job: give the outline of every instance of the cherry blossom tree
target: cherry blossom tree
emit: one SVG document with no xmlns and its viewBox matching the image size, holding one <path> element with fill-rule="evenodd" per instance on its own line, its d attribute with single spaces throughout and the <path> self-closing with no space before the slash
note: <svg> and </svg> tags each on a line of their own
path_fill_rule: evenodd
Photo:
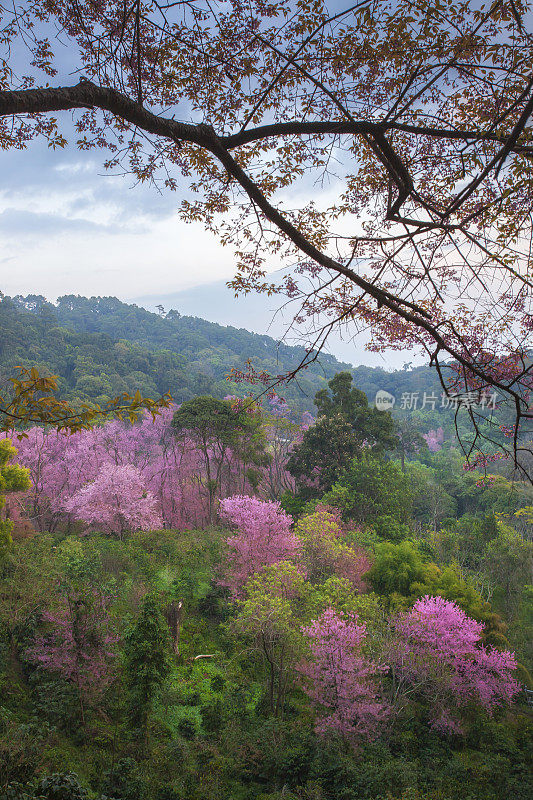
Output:
<svg viewBox="0 0 533 800">
<path fill-rule="evenodd" d="M 30 470 L 31 488 L 26 498 L 26 513 L 39 531 L 53 531 L 64 518 L 63 504 L 88 481 L 94 480 L 102 463 L 101 453 L 94 446 L 94 436 L 92 431 L 81 431 L 70 434 L 35 426 L 29 429 L 18 444 L 21 462 Z"/>
<path fill-rule="evenodd" d="M 387 703 L 379 698 L 376 680 L 384 668 L 368 659 L 362 651 L 366 636 L 366 625 L 359 623 L 357 614 L 340 614 L 330 606 L 321 616 L 302 629 L 310 644 L 311 658 L 300 665 L 300 672 L 306 679 L 304 686 L 306 692 L 322 711 L 317 720 L 316 731 L 323 735 L 331 731 L 339 733 L 355 746 L 361 738 L 373 738 L 383 725 L 390 713 Z"/>
<path fill-rule="evenodd" d="M 68 525 L 71 517 L 67 507 L 71 498 L 85 486 L 96 479 L 106 464 L 113 467 L 133 466 L 140 471 L 146 489 L 154 494 L 166 526 L 182 529 L 203 525 L 207 519 L 207 510 L 202 490 L 204 478 L 202 455 L 191 440 L 185 438 L 179 442 L 171 433 L 170 424 L 175 408 L 171 407 L 162 411 L 154 420 L 149 414 L 133 424 L 117 420 L 101 426 L 69 434 L 33 426 L 19 442 L 20 462 L 30 470 L 31 488 L 25 499 L 25 512 L 39 531 L 54 530 L 59 525 Z M 227 477 L 230 493 L 232 486 L 232 476 L 238 471 L 231 468 Z"/>
<path fill-rule="evenodd" d="M 440 451 L 442 448 L 442 444 L 444 440 L 444 432 L 442 427 L 440 427 L 435 430 L 431 429 L 426 434 L 422 434 L 427 444 L 429 450 L 434 453 Z"/>
<path fill-rule="evenodd" d="M 117 466 L 106 463 L 95 480 L 84 486 L 64 504 L 64 508 L 76 518 L 90 525 L 102 526 L 107 532 L 117 534 L 121 539 L 125 532 L 162 528 L 163 522 L 154 495 L 147 490 L 139 470 L 130 465 Z"/>
<path fill-rule="evenodd" d="M 518 665 L 512 653 L 484 647 L 480 642 L 484 625 L 468 617 L 456 604 L 441 597 L 425 597 L 417 601 L 410 611 L 399 616 L 394 625 L 396 635 L 389 656 L 396 698 L 416 694 L 428 701 L 430 712 L 430 726 L 448 732 L 461 732 L 460 711 L 468 702 L 477 703 L 491 715 L 496 708 L 510 704 L 521 686 L 511 675 Z"/>
<path fill-rule="evenodd" d="M 110 598 L 98 591 L 87 589 L 83 591 L 71 591 L 63 591 L 59 608 L 43 611 L 42 618 L 47 630 L 37 636 L 34 642 L 25 652 L 26 658 L 46 670 L 59 674 L 76 687 L 79 699 L 82 722 L 85 722 L 85 710 L 87 702 L 95 702 L 111 679 L 111 664 L 115 654 L 116 637 L 111 630 L 108 608 Z"/>
<path fill-rule="evenodd" d="M 299 551 L 299 540 L 291 530 L 292 518 L 283 511 L 279 502 L 263 501 L 257 498 L 237 495 L 220 501 L 219 514 L 222 521 L 228 522 L 237 532 L 227 540 L 228 554 L 220 584 L 228 588 L 233 596 L 239 596 L 247 580 L 262 568 L 286 560 L 293 560 Z"/>
</svg>

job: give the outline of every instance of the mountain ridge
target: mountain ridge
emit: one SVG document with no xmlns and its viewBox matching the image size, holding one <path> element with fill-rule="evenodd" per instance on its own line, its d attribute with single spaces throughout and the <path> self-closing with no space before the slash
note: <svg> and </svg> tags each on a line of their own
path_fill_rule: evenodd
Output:
<svg viewBox="0 0 533 800">
<path fill-rule="evenodd" d="M 197 317 L 183 316 L 175 309 L 158 314 L 114 297 L 85 297 L 78 295 L 64 295 L 53 304 L 40 295 L 16 296 L 12 298 L 3 295 L 0 304 L 0 368 L 5 372 L 20 364 L 26 366 L 33 364 L 60 376 L 60 389 L 66 397 L 99 400 L 121 392 L 139 390 L 149 397 L 170 391 L 178 403 L 199 393 L 211 393 L 218 396 L 243 392 L 243 386 L 225 379 L 232 367 L 243 369 L 250 358 L 256 370 L 278 375 L 293 370 L 306 354 L 306 348 L 284 344 L 267 335 L 213 322 Z M 296 381 L 280 389 L 280 393 L 297 409 L 312 410 L 314 394 L 337 372 L 347 370 L 353 374 L 356 385 L 364 391 L 371 402 L 379 389 L 396 394 L 406 391 L 433 390 L 437 385 L 436 372 L 426 367 L 388 371 L 378 367 L 356 366 L 340 361 L 331 354 L 321 353 L 318 360 L 300 373 Z"/>
</svg>

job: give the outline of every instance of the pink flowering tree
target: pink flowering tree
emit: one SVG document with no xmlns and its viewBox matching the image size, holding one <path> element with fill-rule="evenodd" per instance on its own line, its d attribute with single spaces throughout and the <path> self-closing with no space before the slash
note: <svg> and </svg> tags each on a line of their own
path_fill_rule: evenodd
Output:
<svg viewBox="0 0 533 800">
<path fill-rule="evenodd" d="M 307 694 L 322 711 L 316 723 L 316 731 L 322 735 L 330 731 L 339 733 L 354 746 L 360 738 L 373 738 L 388 718 L 390 711 L 389 706 L 377 696 L 376 680 L 384 668 L 366 657 L 362 651 L 366 636 L 366 626 L 359 623 L 357 614 L 341 614 L 331 607 L 323 612 L 321 616 L 302 629 L 308 640 L 312 658 L 301 664 L 299 670 L 305 679 L 304 687 Z"/>
<path fill-rule="evenodd" d="M 163 523 L 154 495 L 147 490 L 141 474 L 136 468 L 130 465 L 116 466 L 108 463 L 104 465 L 100 473 L 95 480 L 84 486 L 64 504 L 64 509 L 89 525 L 96 525 L 108 532 L 122 537 L 124 533 L 137 530 L 147 530 L 161 528 Z"/>
<path fill-rule="evenodd" d="M 461 708 L 472 702 L 482 707 L 491 715 L 496 708 L 511 703 L 521 685 L 511 676 L 517 665 L 514 654 L 484 647 L 481 643 L 483 624 L 471 619 L 456 604 L 441 597 L 425 597 L 417 601 L 410 611 L 399 616 L 394 623 L 396 638 L 389 653 L 394 695 L 399 698 L 417 695 L 427 701 L 431 710 L 430 727 L 447 732 L 461 732 L 459 713 Z"/>
<path fill-rule="evenodd" d="M 287 417 L 272 415 L 274 434 L 257 408 L 232 399 L 232 403 L 222 404 L 237 425 L 232 436 L 220 450 L 219 443 L 206 442 L 205 448 L 185 429 L 178 436 L 171 424 L 177 407 L 164 408 L 154 420 L 149 413 L 134 423 L 118 420 L 72 434 L 37 427 L 29 428 L 19 445 L 19 462 L 30 470 L 31 488 L 20 501 L 25 513 L 35 528 L 42 531 L 52 531 L 60 527 L 67 530 L 74 515 L 70 510 L 74 498 L 80 491 L 100 477 L 104 467 L 133 467 L 140 473 L 145 489 L 155 498 L 165 526 L 180 529 L 200 527 L 208 523 L 210 516 L 209 483 L 215 469 L 218 496 L 230 497 L 236 494 L 254 494 L 260 482 L 263 492 L 273 497 L 293 482 L 285 467 L 286 455 L 291 443 L 285 434 L 298 438 L 301 428 Z M 94 524 L 105 526 L 105 520 L 94 517 Z"/>
<path fill-rule="evenodd" d="M 82 722 L 85 723 L 85 711 L 87 703 L 96 702 L 111 679 L 111 665 L 114 657 L 117 638 L 112 632 L 108 611 L 109 597 L 95 590 L 76 591 L 71 588 L 63 594 L 58 609 L 43 611 L 42 618 L 46 630 L 36 638 L 33 645 L 25 651 L 26 658 L 43 669 L 60 675 L 75 686 L 78 694 Z"/>
<path fill-rule="evenodd" d="M 228 551 L 225 567 L 225 573 L 219 583 L 228 588 L 234 597 L 240 596 L 243 587 L 251 576 L 265 567 L 284 560 L 293 560 L 299 551 L 299 542 L 297 536 L 291 531 L 292 518 L 283 511 L 279 502 L 263 501 L 254 497 L 236 495 L 220 501 L 219 514 L 221 519 L 235 529 L 236 533 L 227 539 Z"/>
<path fill-rule="evenodd" d="M 428 448 L 430 452 L 435 453 L 441 450 L 444 439 L 444 432 L 442 427 L 440 427 L 435 430 L 431 429 L 426 434 L 422 434 L 427 444 Z"/>
<path fill-rule="evenodd" d="M 60 523 L 65 522 L 65 516 L 62 504 L 67 500 L 85 483 L 95 478 L 101 465 L 101 457 L 98 449 L 94 447 L 92 431 L 80 431 L 70 435 L 65 432 L 47 431 L 40 427 L 34 427 L 26 431 L 25 437 L 18 442 L 19 460 L 30 471 L 31 487 L 25 498 L 25 513 L 39 531 L 54 531 Z"/>
<path fill-rule="evenodd" d="M 69 511 L 71 499 L 84 487 L 97 479 L 106 465 L 113 467 L 133 467 L 141 474 L 145 489 L 155 497 L 166 526 L 181 529 L 202 526 L 208 521 L 208 507 L 205 495 L 205 463 L 203 455 L 193 441 L 186 436 L 179 438 L 174 435 L 170 424 L 176 407 L 163 410 L 153 421 L 149 414 L 133 424 L 122 421 L 115 421 L 70 435 L 37 427 L 29 429 L 26 437 L 20 441 L 20 463 L 30 470 L 31 488 L 22 501 L 26 515 L 38 530 L 51 531 L 61 527 L 67 529 L 73 516 Z M 226 497 L 243 489 L 243 466 L 241 457 L 228 450 L 222 477 Z M 252 487 L 245 483 L 245 492 Z"/>
</svg>

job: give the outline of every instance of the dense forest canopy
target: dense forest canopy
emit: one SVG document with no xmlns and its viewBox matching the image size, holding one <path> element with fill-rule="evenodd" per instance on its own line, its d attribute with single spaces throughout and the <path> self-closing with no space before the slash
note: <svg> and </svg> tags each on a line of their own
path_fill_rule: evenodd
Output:
<svg viewBox="0 0 533 800">
<path fill-rule="evenodd" d="M 374 349 L 420 347 L 439 370 L 444 387 L 450 358 L 455 391 L 481 393 L 494 386 L 513 401 L 515 423 L 529 419 L 531 304 L 529 260 L 531 193 L 532 44 L 529 2 L 498 0 L 486 4 L 471 0 L 450 5 L 424 0 L 367 0 L 344 6 L 325 0 L 281 3 L 193 0 L 165 3 L 156 0 L 18 1 L 0 6 L 4 52 L 0 94 L 2 147 L 23 149 L 40 137 L 57 149 L 72 143 L 82 151 L 101 149 L 106 167 L 179 193 L 179 211 L 186 220 L 199 220 L 237 250 L 238 265 L 234 288 L 279 293 L 299 302 L 298 318 L 316 322 L 311 350 L 320 348 L 332 327 L 345 324 L 352 333 L 370 329 Z M 269 277 L 270 258 L 290 269 L 276 286 Z M 328 189 L 332 200 L 317 198 L 316 185 Z M 66 43 L 70 58 L 57 57 Z M 73 133 L 65 111 L 73 113 Z"/>
<path fill-rule="evenodd" d="M 0 307 L 2 334 L 0 365 L 5 376 L 17 365 L 35 365 L 61 377 L 60 388 L 69 399 L 74 397 L 95 398 L 137 388 L 151 398 L 170 391 L 176 403 L 206 392 L 222 397 L 229 393 L 242 392 L 242 388 L 227 379 L 232 367 L 243 368 L 249 358 L 258 371 L 264 370 L 274 374 L 283 373 L 295 368 L 305 356 L 305 349 L 284 345 L 269 337 L 187 316 L 171 309 L 163 316 L 113 298 L 60 297 L 54 305 L 40 296 L 30 295 L 25 297 L 3 298 Z M 400 398 L 403 392 L 418 392 L 422 400 L 424 392 L 438 391 L 438 380 L 433 370 L 426 368 L 393 372 L 371 367 L 354 367 L 339 362 L 332 356 L 322 353 L 319 361 L 301 372 L 296 383 L 280 386 L 278 390 L 295 408 L 314 410 L 314 393 L 339 371 L 348 369 L 353 373 L 357 384 L 372 401 L 379 389 L 394 393 Z"/>
</svg>

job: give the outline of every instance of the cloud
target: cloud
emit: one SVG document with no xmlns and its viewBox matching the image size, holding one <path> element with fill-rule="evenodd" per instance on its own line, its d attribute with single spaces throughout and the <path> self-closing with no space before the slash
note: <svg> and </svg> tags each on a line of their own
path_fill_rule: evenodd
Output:
<svg viewBox="0 0 533 800">
<path fill-rule="evenodd" d="M 7 209 L 0 213 L 0 231 L 7 239 L 18 238 L 22 235 L 27 238 L 33 238 L 38 237 L 40 241 L 45 237 L 55 237 L 67 232 L 72 233 L 78 232 L 82 233 L 115 234 L 119 232 L 115 226 L 98 224 L 86 219 L 68 218 L 57 214 L 43 213 L 13 209 Z"/>
</svg>

